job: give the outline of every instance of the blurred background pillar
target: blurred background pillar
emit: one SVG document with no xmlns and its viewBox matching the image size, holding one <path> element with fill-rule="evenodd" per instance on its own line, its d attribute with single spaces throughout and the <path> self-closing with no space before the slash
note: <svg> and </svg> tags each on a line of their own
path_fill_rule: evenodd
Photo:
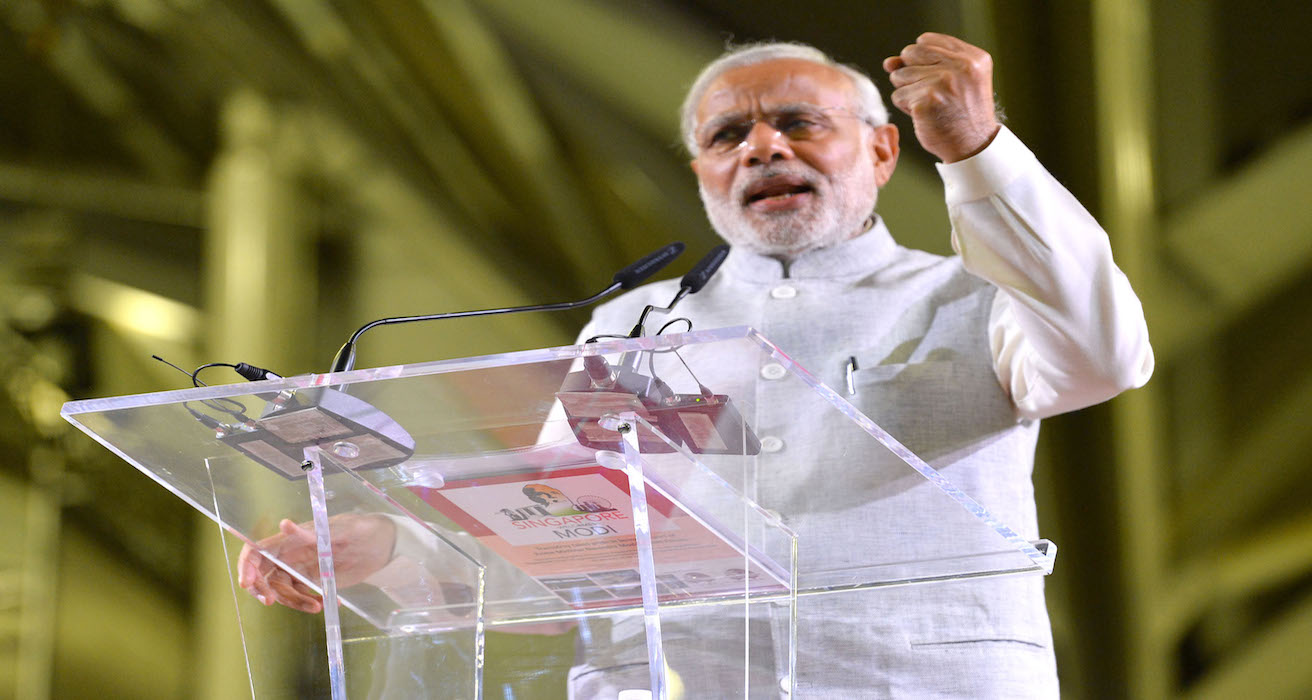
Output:
<svg viewBox="0 0 1312 700">
<path fill-rule="evenodd" d="M 60 510 L 56 479 L 48 479 L 43 483 L 22 484 L 0 473 L 0 531 L 4 532 L 7 546 L 0 549 L 0 696 L 12 692 L 14 700 L 42 700 L 49 697 L 54 652 L 56 579 L 59 548 Z M 44 445 L 37 445 L 29 454 L 31 469 L 56 477 L 62 469 L 62 455 Z"/>
<path fill-rule="evenodd" d="M 317 299 L 315 238 L 300 184 L 296 125 L 282 121 L 274 107 L 255 92 L 241 91 L 230 96 L 221 118 L 221 149 L 211 170 L 208 193 L 209 219 L 204 261 L 207 320 L 207 357 L 228 362 L 246 362 L 289 375 L 309 366 L 315 348 Z M 197 645 L 200 668 L 197 697 L 220 699 L 243 696 L 249 692 L 225 558 L 215 526 L 207 520 L 198 522 Z M 248 653 L 257 689 L 275 689 L 294 698 L 297 677 L 313 641 L 313 618 L 281 608 L 258 609 L 239 596 Z M 234 557 L 241 544 L 228 537 L 229 558 Z M 276 523 L 269 523 L 270 534 L 276 531 Z"/>
<path fill-rule="evenodd" d="M 1096 96 L 1101 218 L 1110 235 L 1118 264 L 1138 289 L 1153 288 L 1150 280 L 1159 264 L 1154 255 L 1157 233 L 1153 140 L 1153 39 L 1149 6 L 1137 0 L 1096 0 L 1092 7 L 1093 60 Z M 1174 689 L 1169 641 L 1165 636 L 1160 602 L 1164 594 L 1165 543 L 1157 534 L 1166 531 L 1162 479 L 1167 464 L 1161 436 L 1164 412 L 1157 381 L 1115 399 L 1110 405 L 1115 446 L 1113 457 L 1115 500 L 1112 511 L 1124 598 L 1121 613 L 1125 670 L 1130 696 L 1147 700 L 1167 698 Z"/>
</svg>

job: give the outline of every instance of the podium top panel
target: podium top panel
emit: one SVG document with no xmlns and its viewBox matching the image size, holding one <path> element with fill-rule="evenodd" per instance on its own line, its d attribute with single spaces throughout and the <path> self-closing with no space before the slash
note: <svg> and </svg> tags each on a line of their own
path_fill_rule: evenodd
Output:
<svg viewBox="0 0 1312 700">
<path fill-rule="evenodd" d="M 1033 545 L 1032 514 L 1008 499 L 982 504 L 972 498 L 974 484 L 953 484 L 953 469 L 962 456 L 949 450 L 920 456 L 918 445 L 989 444 L 988 435 L 953 435 L 955 407 L 937 404 L 934 392 L 918 392 L 923 376 L 950 380 L 951 366 L 875 368 L 859 385 L 867 395 L 915 405 L 916 419 L 893 416 L 888 431 L 751 327 L 736 327 L 485 356 L 67 403 L 61 415 L 125 460 L 251 545 L 267 542 L 283 519 L 307 523 L 310 513 L 303 464 L 321 461 L 332 509 L 339 515 L 381 514 L 429 540 L 419 566 L 468 581 L 487 575 L 490 619 L 556 614 L 570 601 L 525 569 L 524 547 L 541 545 L 506 535 L 534 512 L 551 532 L 553 497 L 569 501 L 571 518 L 593 515 L 615 506 L 605 474 L 624 450 L 614 420 L 624 416 L 637 430 L 637 446 L 654 493 L 715 533 L 790 588 L 817 593 L 947 579 L 1051 570 L 1051 556 Z M 378 625 L 420 604 L 362 594 L 353 598 L 348 585 L 344 600 Z M 555 477 L 555 494 L 531 488 Z M 556 578 L 593 576 L 562 568 Z M 1001 451 L 996 469 L 1029 469 L 1006 463 Z M 502 507 L 477 514 L 488 502 Z M 791 545 L 796 538 L 795 582 Z"/>
</svg>

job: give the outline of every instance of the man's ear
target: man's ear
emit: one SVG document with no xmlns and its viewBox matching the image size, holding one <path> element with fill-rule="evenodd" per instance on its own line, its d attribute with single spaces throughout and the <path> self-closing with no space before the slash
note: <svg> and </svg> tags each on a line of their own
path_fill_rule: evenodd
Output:
<svg viewBox="0 0 1312 700">
<path fill-rule="evenodd" d="M 897 127 L 891 123 L 874 127 L 870 146 L 875 167 L 875 179 L 877 187 L 882 188 L 890 179 L 895 169 L 900 151 L 899 146 L 899 133 Z"/>
</svg>

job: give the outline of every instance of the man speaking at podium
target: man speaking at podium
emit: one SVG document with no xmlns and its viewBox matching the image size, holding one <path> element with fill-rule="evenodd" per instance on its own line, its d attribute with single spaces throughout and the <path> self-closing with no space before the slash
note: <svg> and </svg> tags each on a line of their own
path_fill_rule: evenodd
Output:
<svg viewBox="0 0 1312 700">
<path fill-rule="evenodd" d="M 996 118 L 990 55 L 954 37 L 927 32 L 883 64 L 893 86 L 891 102 L 911 117 L 918 142 L 939 160 L 957 257 L 943 258 L 899 247 L 875 211 L 877 195 L 897 166 L 899 136 L 871 79 L 809 47 L 790 44 L 755 45 L 732 50 L 703 69 L 682 106 L 682 132 L 710 221 L 734 249 L 715 278 L 678 308 L 700 329 L 750 324 L 946 475 L 957 486 L 1030 540 L 1038 537 L 1031 478 L 1038 419 L 1095 404 L 1147 381 L 1154 365 L 1141 305 L 1112 258 L 1107 236 L 1088 213 Z M 811 620 L 799 629 L 797 697 L 1057 697 L 1057 677 L 1040 576 L 1025 576 L 799 600 L 800 614 Z M 805 490 L 809 479 L 857 482 L 860 462 L 824 467 L 826 474 L 796 474 L 805 457 L 786 458 L 790 439 L 776 440 L 757 462 L 763 505 L 786 489 Z M 624 329 L 646 304 L 661 305 L 673 295 L 677 281 L 646 286 L 598 309 L 586 334 Z M 757 431 L 788 423 L 796 436 L 808 417 L 758 395 Z M 842 540 L 842 525 L 810 504 L 806 521 L 794 524 L 801 538 Z M 789 476 L 769 475 L 772 457 Z"/>
<path fill-rule="evenodd" d="M 875 211 L 878 192 L 895 172 L 900 138 L 871 79 L 808 46 L 769 43 L 734 49 L 710 64 L 695 81 L 682 109 L 682 131 L 709 220 L 734 249 L 716 277 L 679 307 L 700 329 L 752 325 L 884 427 L 901 426 L 912 437 L 910 446 L 1025 539 L 1038 538 L 1031 475 L 1039 419 L 1095 404 L 1148 381 L 1154 365 L 1140 303 L 1112 257 L 1107 236 L 1092 217 L 996 118 L 990 55 L 950 35 L 927 33 L 882 64 L 894 88 L 891 103 L 911 116 L 917 141 L 940 161 L 956 257 L 944 258 L 899 247 Z M 1059 694 L 1051 638 L 1039 575 L 910 587 L 869 594 L 819 597 L 804 614 L 826 620 L 799 637 L 799 679 L 781 679 L 775 691 L 807 698 L 874 697 L 1048 698 Z M 646 303 L 661 307 L 677 289 L 668 281 L 641 288 L 598 309 L 584 335 L 628 329 Z M 636 687 L 601 673 L 574 673 L 574 698 L 611 697 L 617 688 Z M 280 595 L 243 572 L 243 586 L 287 604 Z M 789 416 L 786 401 L 777 408 L 776 420 L 804 426 L 807 416 Z M 860 464 L 816 477 L 842 483 Z M 793 461 L 788 478 L 798 486 L 811 477 Z M 776 439 L 764 452 L 786 455 L 788 441 Z"/>
</svg>

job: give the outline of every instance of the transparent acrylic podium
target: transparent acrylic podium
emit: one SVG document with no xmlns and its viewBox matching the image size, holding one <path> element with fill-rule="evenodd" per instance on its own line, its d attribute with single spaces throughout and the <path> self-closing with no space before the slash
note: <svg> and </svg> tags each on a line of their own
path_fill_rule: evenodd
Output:
<svg viewBox="0 0 1312 700">
<path fill-rule="evenodd" d="M 741 327 L 437 362 L 68 403 L 64 417 L 261 554 L 250 558 L 277 585 L 322 595 L 332 697 L 563 698 L 617 697 L 624 690 L 648 690 L 657 698 L 785 697 L 794 680 L 824 673 L 824 619 L 833 606 L 799 606 L 799 601 L 926 582 L 1051 571 L 1055 548 L 1021 538 L 753 329 Z"/>
</svg>

